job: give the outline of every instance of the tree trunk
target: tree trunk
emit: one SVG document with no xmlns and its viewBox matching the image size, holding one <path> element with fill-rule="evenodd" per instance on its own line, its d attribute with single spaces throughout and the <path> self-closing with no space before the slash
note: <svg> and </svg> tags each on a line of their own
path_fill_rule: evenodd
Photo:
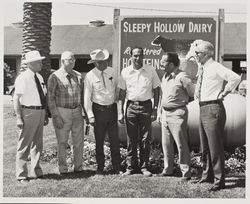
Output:
<svg viewBox="0 0 250 204">
<path fill-rule="evenodd" d="M 42 61 L 43 65 L 41 73 L 46 83 L 49 75 L 51 67 L 50 54 L 51 32 L 52 27 L 51 24 L 51 17 L 52 3 L 43 3 L 25 2 L 23 5 L 23 24 L 22 47 L 22 61 L 25 57 L 25 55 L 28 51 L 37 50 L 39 51 L 41 55 L 47 57 Z M 25 69 L 28 66 L 22 62 L 21 65 L 21 70 Z"/>
</svg>

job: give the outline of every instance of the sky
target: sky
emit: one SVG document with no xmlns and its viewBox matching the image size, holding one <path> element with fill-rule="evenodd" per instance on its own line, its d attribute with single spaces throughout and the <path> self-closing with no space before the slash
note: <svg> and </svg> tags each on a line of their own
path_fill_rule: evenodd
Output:
<svg viewBox="0 0 250 204">
<path fill-rule="evenodd" d="M 210 1 L 202 0 L 185 0 L 187 1 L 179 0 L 164 0 L 166 1 L 158 0 L 135 0 L 130 2 L 122 0 L 89 1 L 79 0 L 54 0 L 52 3 L 52 25 L 78 25 L 87 24 L 91 21 L 96 20 L 104 20 L 106 24 L 112 24 L 113 20 L 113 12 L 114 8 L 120 8 L 120 16 L 137 15 L 149 15 L 153 16 L 158 15 L 164 16 L 169 15 L 182 15 L 180 16 L 190 15 L 194 16 L 201 15 L 217 15 L 219 8 L 225 9 L 225 22 L 247 22 L 247 8 L 246 4 L 247 0 L 239 0 L 235 1 L 231 0 L 223 1 L 225 0 L 208 0 Z M 4 26 L 8 26 L 13 23 L 22 21 L 22 17 L 23 13 L 22 8 L 24 0 L 1 0 L 3 7 L 3 22 Z M 149 9 L 147 10 L 139 10 L 141 9 Z M 163 10 L 165 11 L 158 11 Z"/>
</svg>

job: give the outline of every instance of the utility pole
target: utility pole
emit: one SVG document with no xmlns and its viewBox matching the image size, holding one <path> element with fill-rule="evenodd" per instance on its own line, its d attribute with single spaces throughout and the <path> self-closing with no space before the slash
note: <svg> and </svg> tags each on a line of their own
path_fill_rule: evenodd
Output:
<svg viewBox="0 0 250 204">
<path fill-rule="evenodd" d="M 217 58 L 218 62 L 223 63 L 224 53 L 224 18 L 225 20 L 224 13 L 224 9 L 219 9 L 218 22 L 218 53 Z"/>
<path fill-rule="evenodd" d="M 119 54 L 119 32 L 120 34 L 119 27 L 119 23 L 120 9 L 114 9 L 113 22 L 113 34 L 112 51 L 112 66 L 117 72 L 117 76 L 119 76 L 121 69 L 120 71 Z"/>
</svg>

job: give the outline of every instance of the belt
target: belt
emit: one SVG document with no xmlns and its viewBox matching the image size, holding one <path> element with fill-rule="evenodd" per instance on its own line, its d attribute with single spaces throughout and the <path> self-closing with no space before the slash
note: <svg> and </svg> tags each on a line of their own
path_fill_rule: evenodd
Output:
<svg viewBox="0 0 250 204">
<path fill-rule="evenodd" d="M 222 104 L 222 100 L 212 100 L 210 101 L 200 101 L 199 104 L 201 106 L 212 104 Z"/>
<path fill-rule="evenodd" d="M 182 106 L 174 107 L 170 108 L 164 107 L 162 108 L 166 111 L 170 111 L 182 108 L 186 107 L 186 105 L 184 105 Z"/>
<path fill-rule="evenodd" d="M 150 98 L 149 100 L 143 101 L 134 101 L 128 100 L 128 103 L 136 105 L 141 105 L 141 106 L 145 105 L 150 102 L 151 102 Z"/>
<path fill-rule="evenodd" d="M 40 110 L 45 108 L 42 106 L 29 106 L 21 105 L 22 109 L 23 108 L 31 109 Z"/>
<path fill-rule="evenodd" d="M 101 105 L 93 102 L 93 106 L 94 105 L 101 108 L 109 109 L 113 107 L 116 103 L 115 103 L 108 105 Z"/>
<path fill-rule="evenodd" d="M 66 107 L 62 107 L 60 108 L 71 109 L 75 109 L 79 107 L 81 105 L 76 105 L 74 106 Z M 59 105 L 58 107 L 60 107 Z"/>
</svg>

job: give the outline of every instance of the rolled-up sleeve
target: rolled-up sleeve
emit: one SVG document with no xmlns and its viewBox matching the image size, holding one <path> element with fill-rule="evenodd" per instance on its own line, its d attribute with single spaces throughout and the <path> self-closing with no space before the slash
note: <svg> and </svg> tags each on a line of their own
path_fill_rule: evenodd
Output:
<svg viewBox="0 0 250 204">
<path fill-rule="evenodd" d="M 222 65 L 221 64 L 218 68 L 217 66 L 217 73 L 220 77 L 226 81 L 227 81 L 227 83 L 224 90 L 228 92 L 230 92 L 236 88 L 240 82 L 241 79 L 240 76 L 231 70 L 227 68 Z"/>
<path fill-rule="evenodd" d="M 192 97 L 194 96 L 195 89 L 195 85 L 192 83 L 192 81 L 187 74 L 183 74 L 181 80 L 182 83 L 184 88 L 186 89 L 189 96 Z"/>
<path fill-rule="evenodd" d="M 25 84 L 27 84 L 23 82 L 24 80 L 20 74 L 16 79 L 15 84 L 15 94 L 24 94 L 24 93 L 26 89 Z"/>
<path fill-rule="evenodd" d="M 126 83 L 124 77 L 124 72 L 122 71 L 120 76 L 118 80 L 118 88 L 125 90 L 126 90 Z"/>
</svg>

